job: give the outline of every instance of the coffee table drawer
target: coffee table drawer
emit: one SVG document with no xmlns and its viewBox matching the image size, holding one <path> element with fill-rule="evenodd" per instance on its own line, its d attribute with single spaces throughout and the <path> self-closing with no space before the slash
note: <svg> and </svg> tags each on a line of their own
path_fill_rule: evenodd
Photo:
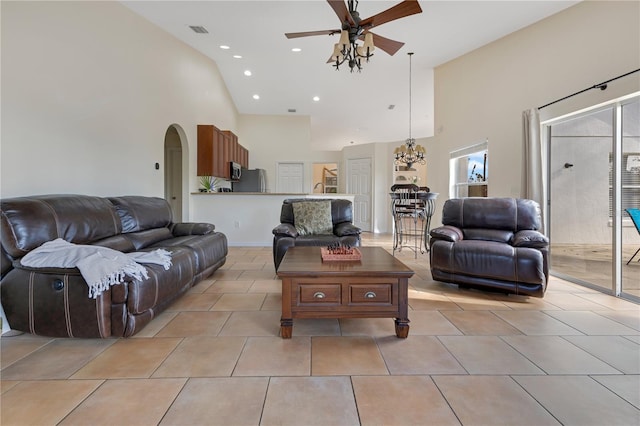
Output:
<svg viewBox="0 0 640 426">
<path fill-rule="evenodd" d="M 357 305 L 388 305 L 393 303 L 393 284 L 389 283 L 383 284 L 353 284 L 349 285 L 349 292 L 350 304 Z"/>
<path fill-rule="evenodd" d="M 315 284 L 302 284 L 297 286 L 300 305 L 316 305 L 320 304 L 325 305 L 341 305 L 341 284 L 325 284 L 321 285 Z"/>
</svg>

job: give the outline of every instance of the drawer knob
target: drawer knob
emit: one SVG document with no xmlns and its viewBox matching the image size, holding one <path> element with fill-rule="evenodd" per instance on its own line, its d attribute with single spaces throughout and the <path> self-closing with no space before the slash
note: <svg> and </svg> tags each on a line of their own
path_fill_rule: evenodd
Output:
<svg viewBox="0 0 640 426">
<path fill-rule="evenodd" d="M 322 299 L 326 297 L 325 293 L 321 292 L 318 292 L 314 293 L 313 297 L 318 299 Z"/>
<path fill-rule="evenodd" d="M 372 291 L 368 291 L 370 292 L 365 293 L 365 298 L 371 299 L 376 298 L 376 293 Z"/>
</svg>

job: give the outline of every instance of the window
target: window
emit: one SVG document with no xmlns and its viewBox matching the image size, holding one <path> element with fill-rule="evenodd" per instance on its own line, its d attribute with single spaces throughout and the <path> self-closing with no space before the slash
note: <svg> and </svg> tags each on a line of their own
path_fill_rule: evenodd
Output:
<svg viewBox="0 0 640 426">
<path fill-rule="evenodd" d="M 450 153 L 450 198 L 477 197 L 477 196 L 486 197 L 487 193 L 488 182 L 487 173 L 488 141 L 477 143 L 470 146 Z"/>
</svg>

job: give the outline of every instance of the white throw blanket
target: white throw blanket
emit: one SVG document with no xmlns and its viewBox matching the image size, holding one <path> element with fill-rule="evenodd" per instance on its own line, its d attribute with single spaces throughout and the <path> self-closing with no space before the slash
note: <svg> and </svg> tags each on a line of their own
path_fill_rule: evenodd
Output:
<svg viewBox="0 0 640 426">
<path fill-rule="evenodd" d="M 59 238 L 45 243 L 30 252 L 21 259 L 22 266 L 41 268 L 45 267 L 64 268 L 78 268 L 89 287 L 89 297 L 94 299 L 111 286 L 122 282 L 126 275 L 138 280 L 148 279 L 147 269 L 138 263 L 149 263 L 162 265 L 166 271 L 172 266 L 171 253 L 163 249 L 158 249 L 151 252 L 145 252 L 123 253 L 109 248 L 90 245 L 77 245 Z"/>
</svg>

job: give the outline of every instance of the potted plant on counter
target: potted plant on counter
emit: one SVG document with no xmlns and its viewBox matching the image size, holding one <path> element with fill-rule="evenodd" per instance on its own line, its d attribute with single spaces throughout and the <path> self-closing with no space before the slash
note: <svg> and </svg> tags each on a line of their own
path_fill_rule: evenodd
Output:
<svg viewBox="0 0 640 426">
<path fill-rule="evenodd" d="M 200 184 L 201 188 L 200 187 L 200 192 L 214 192 L 216 191 L 216 187 L 219 185 L 220 181 L 218 178 L 211 176 L 200 176 L 199 179 Z"/>
</svg>

